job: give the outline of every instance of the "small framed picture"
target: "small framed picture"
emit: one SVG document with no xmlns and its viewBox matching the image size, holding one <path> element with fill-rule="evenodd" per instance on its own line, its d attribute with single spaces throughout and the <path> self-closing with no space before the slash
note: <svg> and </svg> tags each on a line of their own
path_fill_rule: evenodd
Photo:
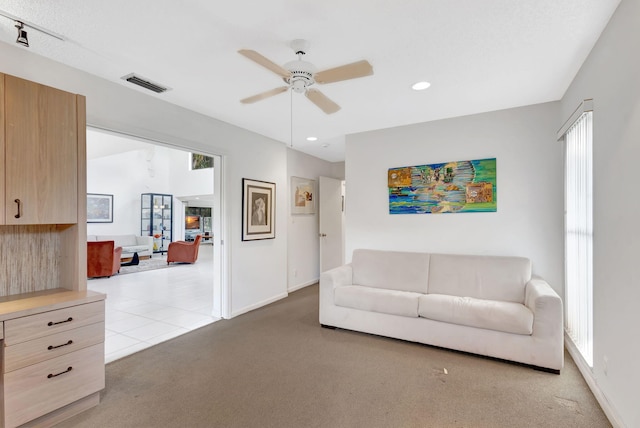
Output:
<svg viewBox="0 0 640 428">
<path fill-rule="evenodd" d="M 315 188 L 315 180 L 291 176 L 291 214 L 297 215 L 298 214 L 315 214 L 315 201 L 316 197 Z"/>
<path fill-rule="evenodd" d="M 275 239 L 275 183 L 261 181 L 243 178 L 243 197 L 242 240 L 245 241 L 267 239 Z"/>
<path fill-rule="evenodd" d="M 97 194 L 87 193 L 87 223 L 113 223 L 113 195 L 107 194 Z"/>
</svg>

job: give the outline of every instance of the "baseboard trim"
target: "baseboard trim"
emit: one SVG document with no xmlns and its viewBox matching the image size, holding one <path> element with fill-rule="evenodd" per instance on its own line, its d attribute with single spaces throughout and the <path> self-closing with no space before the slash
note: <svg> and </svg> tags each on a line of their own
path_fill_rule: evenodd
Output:
<svg viewBox="0 0 640 428">
<path fill-rule="evenodd" d="M 304 283 L 289 287 L 288 290 L 289 293 L 293 292 L 298 290 L 318 283 L 319 279 L 314 279 Z"/>
<path fill-rule="evenodd" d="M 608 400 L 605 395 L 599 387 L 597 381 L 593 375 L 592 369 L 588 365 L 575 345 L 569 335 L 565 333 L 565 346 L 593 394 L 607 417 L 614 428 L 626 428 L 626 426 L 621 420 L 617 412 L 613 406 Z"/>
<path fill-rule="evenodd" d="M 288 297 L 288 291 L 277 295 L 270 298 L 254 304 L 247 306 L 236 311 L 232 311 L 231 318 L 244 314 L 251 311 L 262 307 L 275 302 L 284 298 Z"/>
</svg>

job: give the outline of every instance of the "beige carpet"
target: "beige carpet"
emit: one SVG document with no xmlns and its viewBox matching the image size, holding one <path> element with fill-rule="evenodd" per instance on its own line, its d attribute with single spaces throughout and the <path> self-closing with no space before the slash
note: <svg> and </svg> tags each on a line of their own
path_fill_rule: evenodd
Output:
<svg viewBox="0 0 640 428">
<path fill-rule="evenodd" d="M 312 286 L 291 294 L 288 298 L 231 320 L 224 320 L 107 365 L 107 385 L 100 405 L 63 423 L 60 427 L 490 427 L 606 427 L 610 425 L 568 354 L 562 375 L 549 374 L 518 365 L 401 341 L 342 330 L 322 329 L 318 323 L 318 287 Z"/>
</svg>

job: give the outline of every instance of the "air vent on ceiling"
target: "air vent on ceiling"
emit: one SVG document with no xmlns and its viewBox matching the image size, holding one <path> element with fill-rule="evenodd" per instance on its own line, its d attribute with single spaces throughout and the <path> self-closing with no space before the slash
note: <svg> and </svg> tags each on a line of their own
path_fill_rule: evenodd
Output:
<svg viewBox="0 0 640 428">
<path fill-rule="evenodd" d="M 162 93 L 166 91 L 172 89 L 150 81 L 149 79 L 142 77 L 133 73 L 127 75 L 122 77 L 122 79 L 139 86 L 157 93 Z"/>
</svg>

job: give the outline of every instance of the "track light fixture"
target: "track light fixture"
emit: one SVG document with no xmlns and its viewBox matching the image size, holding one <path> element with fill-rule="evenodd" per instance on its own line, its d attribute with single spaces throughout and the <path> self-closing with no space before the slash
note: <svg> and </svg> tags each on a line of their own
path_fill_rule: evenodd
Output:
<svg viewBox="0 0 640 428">
<path fill-rule="evenodd" d="M 19 21 L 15 21 L 15 27 L 16 27 L 18 31 L 18 35 L 16 41 L 16 43 L 21 45 L 25 47 L 29 47 L 27 32 L 23 27 L 25 27 L 23 23 Z"/>
<path fill-rule="evenodd" d="M 29 43 L 26 28 L 37 31 L 59 40 L 64 42 L 67 39 L 63 36 L 40 26 L 23 19 L 24 18 L 19 17 L 0 9 L 0 16 L 1 16 L 13 21 L 18 33 L 16 43 L 29 48 Z"/>
</svg>

